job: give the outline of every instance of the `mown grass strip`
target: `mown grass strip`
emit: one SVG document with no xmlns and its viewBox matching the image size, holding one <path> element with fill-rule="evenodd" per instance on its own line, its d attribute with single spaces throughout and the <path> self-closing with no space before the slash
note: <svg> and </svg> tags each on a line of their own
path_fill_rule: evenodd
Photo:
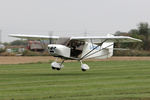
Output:
<svg viewBox="0 0 150 100">
<path fill-rule="evenodd" d="M 50 64 L 46 63 L 11 65 L 0 65 L 0 100 L 13 100 L 11 99 L 18 100 L 94 100 L 132 100 L 144 100 L 150 98 L 150 62 L 148 61 L 104 61 L 98 62 L 86 62 L 92 68 L 86 72 L 81 72 L 80 68 L 80 64 L 77 62 L 65 63 L 65 67 L 60 71 L 55 71 L 50 69 Z"/>
</svg>

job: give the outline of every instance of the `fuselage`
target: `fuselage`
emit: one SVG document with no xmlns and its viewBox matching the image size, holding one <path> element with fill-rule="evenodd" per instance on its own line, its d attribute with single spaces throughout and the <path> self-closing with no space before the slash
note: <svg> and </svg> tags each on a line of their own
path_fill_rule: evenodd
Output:
<svg viewBox="0 0 150 100">
<path fill-rule="evenodd" d="M 111 57 L 113 54 L 113 47 L 114 43 L 112 42 L 106 42 L 104 43 L 100 46 L 97 45 L 89 42 L 85 42 L 84 44 L 73 47 L 73 46 L 70 47 L 65 45 L 59 44 L 52 44 L 48 45 L 48 51 L 50 54 L 51 55 L 55 57 L 60 57 L 66 59 L 78 59 L 84 57 L 84 59 L 93 58 L 99 59 L 103 59 Z"/>
</svg>

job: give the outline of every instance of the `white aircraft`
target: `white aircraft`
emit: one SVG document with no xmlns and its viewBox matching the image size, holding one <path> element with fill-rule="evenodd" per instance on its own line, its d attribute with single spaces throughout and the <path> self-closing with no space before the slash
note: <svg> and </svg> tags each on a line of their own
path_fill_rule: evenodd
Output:
<svg viewBox="0 0 150 100">
<path fill-rule="evenodd" d="M 115 36 L 111 35 L 103 36 L 87 36 L 69 37 L 51 36 L 35 35 L 31 35 L 15 34 L 11 34 L 8 36 L 14 37 L 28 39 L 44 40 L 49 39 L 51 43 L 52 40 L 57 42 L 55 44 L 53 43 L 48 45 L 48 52 L 49 52 L 51 56 L 57 57 L 62 59 L 62 62 L 58 63 L 57 60 L 51 63 L 51 65 L 52 69 L 56 69 L 59 70 L 65 66 L 63 64 L 65 60 L 76 60 L 80 61 L 81 65 L 82 72 L 83 71 L 85 71 L 89 69 L 89 66 L 86 64 L 82 63 L 82 60 L 89 58 L 93 58 L 100 59 L 110 58 L 113 54 L 114 44 L 116 42 L 141 42 L 141 40 L 126 36 Z"/>
</svg>

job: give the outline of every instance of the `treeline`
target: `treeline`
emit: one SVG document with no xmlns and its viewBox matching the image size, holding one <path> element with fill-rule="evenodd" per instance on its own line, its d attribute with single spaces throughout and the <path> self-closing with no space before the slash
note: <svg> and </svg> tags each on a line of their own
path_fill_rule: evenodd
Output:
<svg viewBox="0 0 150 100">
<path fill-rule="evenodd" d="M 15 40 L 9 43 L 7 42 L 2 43 L 6 46 L 27 46 L 28 45 L 28 41 L 26 40 Z"/>
<path fill-rule="evenodd" d="M 128 48 L 131 50 L 125 51 L 116 51 L 113 53 L 117 56 L 122 56 L 120 55 L 128 56 L 126 55 L 135 56 L 150 56 L 150 28 L 149 24 L 145 22 L 142 22 L 137 25 L 137 29 L 132 29 L 128 32 L 123 32 L 117 31 L 115 34 L 115 35 L 120 36 L 129 36 L 135 38 L 141 39 L 142 41 L 143 42 L 128 43 L 116 43 L 115 46 L 117 48 Z"/>
</svg>

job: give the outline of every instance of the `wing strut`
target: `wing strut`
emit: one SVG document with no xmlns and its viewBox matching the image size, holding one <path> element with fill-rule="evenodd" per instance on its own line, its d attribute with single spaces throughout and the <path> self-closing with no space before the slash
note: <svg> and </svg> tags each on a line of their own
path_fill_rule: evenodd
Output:
<svg viewBox="0 0 150 100">
<path fill-rule="evenodd" d="M 93 54 L 88 55 L 85 57 L 84 58 L 88 57 L 94 54 L 95 54 L 100 51 L 107 48 L 108 47 L 112 46 L 114 44 L 111 44 L 106 47 L 92 53 Z M 104 55 L 103 54 L 103 56 L 104 56 Z M 97 57 L 98 57 L 98 56 L 97 55 Z"/>
<path fill-rule="evenodd" d="M 106 38 L 104 41 L 100 43 L 94 48 L 82 57 L 78 60 L 81 60 L 83 59 L 89 54 L 100 46 L 105 42 L 108 40 Z"/>
</svg>

